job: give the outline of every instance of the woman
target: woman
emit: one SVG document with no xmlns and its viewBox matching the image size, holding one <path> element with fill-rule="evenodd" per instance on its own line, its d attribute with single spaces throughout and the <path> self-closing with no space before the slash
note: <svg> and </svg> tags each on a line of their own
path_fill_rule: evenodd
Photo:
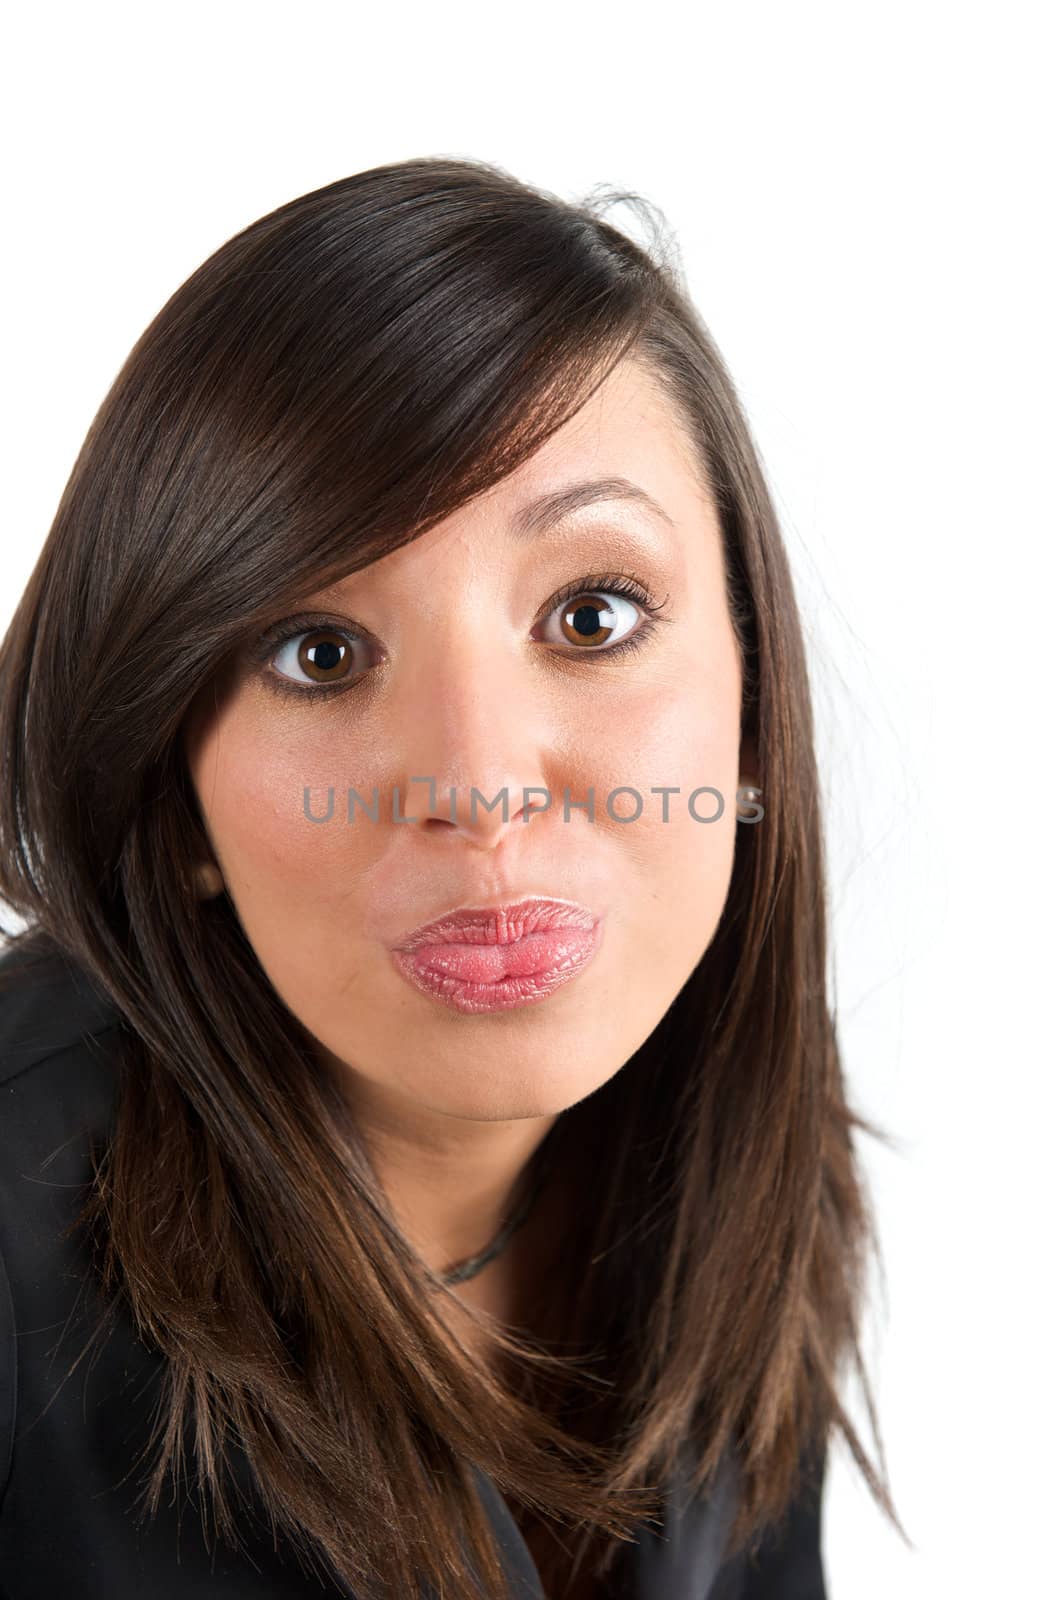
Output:
<svg viewBox="0 0 1059 1600">
<path fill-rule="evenodd" d="M 4 773 L 0 891 L 26 925 L 5 957 L 2 1250 L 10 1283 L 7 1486 L 0 1523 L 5 1594 L 414 1595 L 821 1596 L 820 1491 L 829 1436 L 841 1430 L 885 1511 L 897 1516 L 841 1405 L 836 1385 L 856 1346 L 870 1224 L 826 991 L 824 869 L 805 661 L 790 576 L 758 459 L 729 375 L 673 268 L 602 219 L 482 163 L 423 159 L 369 170 L 292 201 L 227 242 L 175 293 L 133 349 L 91 429 L 0 655 Z M 195 1483 L 202 1527 L 182 1527 L 172 1488 Z"/>
</svg>

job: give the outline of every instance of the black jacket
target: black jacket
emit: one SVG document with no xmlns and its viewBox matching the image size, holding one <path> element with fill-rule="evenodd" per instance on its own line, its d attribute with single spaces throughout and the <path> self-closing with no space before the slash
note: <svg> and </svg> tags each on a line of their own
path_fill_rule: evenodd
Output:
<svg viewBox="0 0 1059 1600">
<path fill-rule="evenodd" d="M 339 1593 L 300 1573 L 291 1551 L 274 1551 L 262 1517 L 259 1538 L 242 1528 L 249 1554 L 237 1555 L 219 1541 L 210 1555 L 196 1502 L 173 1506 L 165 1494 L 156 1519 L 136 1525 L 134 1504 L 145 1466 L 136 1465 L 150 1435 L 162 1357 L 139 1342 L 129 1320 L 121 1315 L 93 1360 L 85 1358 L 68 1378 L 65 1371 L 82 1348 L 100 1306 L 79 1240 L 62 1236 L 78 1212 L 88 1177 L 88 1144 L 112 1125 L 117 1012 L 82 971 L 57 952 L 7 981 L 23 959 L 17 948 L 0 955 L 0 1246 L 0 1597 L 4 1600 L 147 1600 L 279 1600 Z M 689 1503 L 675 1486 L 667 1498 L 664 1532 L 646 1527 L 621 1554 L 613 1591 L 629 1600 L 826 1600 L 820 1552 L 820 1496 L 792 1512 L 753 1560 L 743 1555 L 722 1564 L 721 1551 L 735 1504 L 732 1474 L 706 1499 Z M 515 1600 L 544 1599 L 531 1555 L 502 1496 L 487 1475 L 478 1473 L 479 1490 L 500 1540 Z"/>
</svg>

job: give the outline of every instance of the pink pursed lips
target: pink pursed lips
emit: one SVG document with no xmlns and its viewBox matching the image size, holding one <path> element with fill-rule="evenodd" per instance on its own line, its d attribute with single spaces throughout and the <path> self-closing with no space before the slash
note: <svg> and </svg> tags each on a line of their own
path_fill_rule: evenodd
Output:
<svg viewBox="0 0 1059 1600">
<path fill-rule="evenodd" d="M 577 902 L 535 898 L 500 907 L 460 909 L 419 927 L 393 947 L 393 959 L 402 976 L 424 992 L 461 1010 L 475 1012 L 510 1008 L 543 998 L 578 974 L 595 954 L 600 938 L 602 919 Z"/>
</svg>

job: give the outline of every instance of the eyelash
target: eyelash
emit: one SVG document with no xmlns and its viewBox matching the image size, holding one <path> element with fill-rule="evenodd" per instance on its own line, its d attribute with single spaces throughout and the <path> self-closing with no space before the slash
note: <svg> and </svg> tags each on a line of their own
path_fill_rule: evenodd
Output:
<svg viewBox="0 0 1059 1600">
<path fill-rule="evenodd" d="M 592 575 L 567 584 L 552 598 L 543 614 L 544 619 L 572 599 L 585 594 L 615 594 L 637 603 L 646 615 L 636 631 L 614 645 L 573 652 L 574 657 L 582 656 L 589 659 L 612 658 L 638 649 L 653 636 L 659 623 L 672 620 L 662 615 L 669 598 L 656 603 L 641 582 L 629 573 L 606 573 Z M 299 614 L 286 619 L 260 635 L 251 650 L 253 661 L 264 666 L 289 642 L 311 632 L 334 632 L 354 642 L 359 636 L 318 616 Z M 269 687 L 277 692 L 315 701 L 347 691 L 360 677 L 329 684 L 303 685 L 266 670 L 262 675 Z"/>
</svg>

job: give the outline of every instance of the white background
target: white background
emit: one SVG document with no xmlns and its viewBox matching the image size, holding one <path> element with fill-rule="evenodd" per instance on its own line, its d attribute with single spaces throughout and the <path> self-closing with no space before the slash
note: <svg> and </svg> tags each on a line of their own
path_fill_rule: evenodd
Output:
<svg viewBox="0 0 1059 1600">
<path fill-rule="evenodd" d="M 897 1152 L 863 1142 L 887 1267 L 865 1333 L 897 1506 L 918 1549 L 910 1554 L 876 1510 L 843 1447 L 834 1452 L 825 1502 L 825 1559 L 833 1600 L 1044 1594 L 1056 1580 L 1047 1541 L 1055 1506 L 1055 1067 L 1054 626 L 1056 607 L 1055 51 L 1048 45 L 1044 4 L 713 5 L 636 7 L 455 5 L 374 7 L 213 3 L 131 7 L 98 1 L 83 8 L 36 4 L 9 26 L 3 103 L 3 516 L 0 623 L 5 626 L 46 534 L 84 432 L 131 345 L 174 288 L 228 236 L 290 198 L 371 165 L 431 153 L 485 158 L 573 200 L 601 181 L 629 187 L 656 203 L 675 232 L 693 293 L 740 386 L 778 503 L 810 633 L 828 811 L 834 919 L 834 987 L 853 1103 L 896 1135 Z"/>
</svg>

